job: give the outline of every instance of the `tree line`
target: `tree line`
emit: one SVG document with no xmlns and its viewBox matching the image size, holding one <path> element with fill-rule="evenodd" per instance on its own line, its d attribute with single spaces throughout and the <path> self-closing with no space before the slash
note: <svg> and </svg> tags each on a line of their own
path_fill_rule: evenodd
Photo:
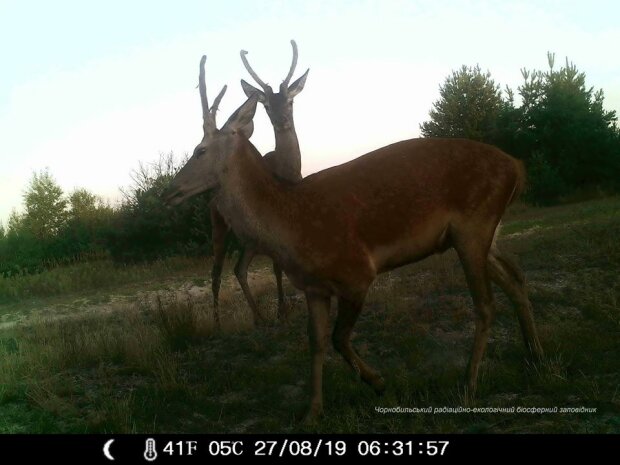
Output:
<svg viewBox="0 0 620 465">
<path fill-rule="evenodd" d="M 429 113 L 429 120 L 419 125 L 423 137 L 462 137 L 494 144 L 525 162 L 528 173 L 527 200 L 533 204 L 548 205 L 563 201 L 573 195 L 584 195 L 591 192 L 614 193 L 620 191 L 620 133 L 615 112 L 604 110 L 604 91 L 587 87 L 584 73 L 568 60 L 556 70 L 554 54 L 548 54 L 549 69 L 545 71 L 521 69 L 523 83 L 516 89 L 520 105 L 515 104 L 515 92 L 507 87 L 502 90 L 488 72 L 482 72 L 479 66 L 464 66 L 452 72 L 439 87 L 440 96 Z M 153 164 L 141 164 L 132 174 L 132 185 L 122 190 L 123 198 L 119 205 L 112 206 L 86 189 L 77 189 L 66 195 L 47 170 L 33 174 L 23 195 L 23 213 L 12 212 L 7 225 L 0 224 L 0 275 L 5 277 L 41 271 L 52 266 L 77 261 L 111 257 L 117 264 L 153 260 L 173 255 L 211 255 L 210 192 L 200 195 L 171 210 L 162 204 L 161 194 L 185 160 L 175 161 L 173 154 L 166 154 Z M 238 249 L 238 243 L 233 238 L 228 250 Z"/>
<path fill-rule="evenodd" d="M 547 53 L 549 69 L 545 71 L 521 69 L 523 83 L 516 89 L 521 105 L 515 105 L 515 92 L 507 87 L 502 91 L 488 72 L 482 72 L 479 66 L 471 67 L 464 66 L 450 75 L 440 87 L 440 97 L 434 104 L 430 112 L 430 119 L 419 126 L 424 137 L 463 137 L 493 144 L 525 162 L 528 173 L 528 187 L 526 198 L 533 204 L 550 205 L 579 194 L 586 195 L 593 192 L 614 193 L 620 189 L 620 134 L 615 111 L 606 111 L 603 106 L 604 96 L 602 89 L 595 91 L 593 87 L 587 87 L 585 74 L 567 59 L 563 66 L 556 68 L 554 54 Z"/>
<path fill-rule="evenodd" d="M 209 194 L 199 195 L 174 209 L 166 208 L 161 199 L 161 194 L 184 161 L 176 162 L 172 153 L 161 156 L 156 163 L 142 164 L 132 174 L 132 185 L 120 191 L 123 195 L 119 205 L 113 206 L 98 196 L 81 187 L 66 195 L 47 169 L 33 174 L 23 195 L 24 213 L 12 212 L 6 226 L 0 225 L 0 275 L 5 277 L 39 272 L 51 267 L 72 262 L 108 258 L 122 264 L 160 259 L 173 255 L 205 256 L 211 254 L 211 235 L 208 204 Z"/>
</svg>

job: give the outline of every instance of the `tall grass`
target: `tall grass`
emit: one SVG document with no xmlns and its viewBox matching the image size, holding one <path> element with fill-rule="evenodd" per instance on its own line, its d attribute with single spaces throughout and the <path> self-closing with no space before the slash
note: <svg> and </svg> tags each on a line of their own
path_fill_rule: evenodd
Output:
<svg viewBox="0 0 620 465">
<path fill-rule="evenodd" d="M 0 304 L 12 303 L 31 298 L 39 298 L 91 291 L 108 289 L 132 283 L 167 278 L 180 273 L 185 274 L 202 270 L 206 277 L 206 260 L 197 258 L 173 257 L 145 264 L 117 265 L 110 260 L 101 260 L 77 263 L 65 266 L 59 266 L 43 273 L 17 275 L 6 278 L 0 278 Z"/>
<path fill-rule="evenodd" d="M 180 351 L 186 350 L 201 336 L 207 336 L 211 330 L 190 303 L 178 303 L 174 295 L 157 296 L 157 305 L 151 306 L 143 302 L 117 310 L 107 315 L 93 315 L 59 319 L 42 319 L 14 329 L 11 337 L 2 339 L 0 347 L 0 405 L 15 402 L 25 403 L 29 408 L 42 411 L 56 418 L 56 428 L 72 431 L 103 431 L 132 432 L 135 428 L 132 410 L 136 408 L 134 391 L 141 387 L 148 386 L 147 392 L 175 396 L 190 390 L 182 365 Z"/>
</svg>

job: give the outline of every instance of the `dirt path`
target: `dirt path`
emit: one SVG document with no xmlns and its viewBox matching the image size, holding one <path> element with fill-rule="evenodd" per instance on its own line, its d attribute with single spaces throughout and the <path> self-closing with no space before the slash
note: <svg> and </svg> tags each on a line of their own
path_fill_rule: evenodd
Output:
<svg viewBox="0 0 620 465">
<path fill-rule="evenodd" d="M 104 295 L 80 297 L 76 299 L 51 303 L 31 304 L 22 308 L 16 306 L 14 311 L 0 315 L 0 330 L 8 330 L 18 325 L 23 326 L 43 321 L 88 317 L 92 315 L 103 315 L 122 311 L 140 304 L 153 305 L 158 298 L 170 301 L 175 299 L 179 302 L 191 300 L 193 304 L 210 312 L 213 311 L 210 280 L 206 282 L 204 286 L 197 285 L 189 279 L 181 283 L 172 284 L 165 289 L 144 291 L 135 285 L 135 291 L 128 294 L 114 294 L 114 291 Z M 222 278 L 222 285 L 220 293 L 220 304 L 221 312 L 224 316 L 234 314 L 235 318 L 250 319 L 251 313 L 238 283 L 234 275 L 228 275 Z M 249 284 L 259 304 L 268 294 L 270 299 L 276 299 L 275 280 L 269 268 L 261 268 L 248 274 Z"/>
</svg>

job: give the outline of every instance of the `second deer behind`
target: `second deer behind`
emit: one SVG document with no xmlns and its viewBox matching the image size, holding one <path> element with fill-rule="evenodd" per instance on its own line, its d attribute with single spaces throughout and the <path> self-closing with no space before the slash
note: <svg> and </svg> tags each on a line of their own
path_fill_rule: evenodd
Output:
<svg viewBox="0 0 620 465">
<path fill-rule="evenodd" d="M 292 39 L 293 57 L 288 74 L 281 84 L 277 93 L 257 75 L 246 58 L 247 52 L 243 50 L 239 53 L 246 69 L 261 88 L 260 90 L 241 79 L 242 88 L 248 97 L 255 96 L 263 105 L 273 126 L 275 138 L 275 150 L 266 154 L 262 159 L 268 170 L 281 179 L 293 183 L 299 182 L 302 178 L 301 171 L 301 155 L 293 117 L 293 99 L 303 90 L 309 69 L 299 78 L 289 85 L 297 64 L 298 52 L 296 42 Z M 216 324 L 219 324 L 219 292 L 226 249 L 226 238 L 230 233 L 230 229 L 215 206 L 211 206 L 211 215 L 213 250 L 212 286 L 214 309 Z M 248 284 L 247 271 L 254 256 L 258 253 L 257 244 L 245 243 L 234 269 L 237 278 L 253 314 L 255 324 L 264 321 L 264 317 L 259 310 Z M 274 261 L 273 268 L 277 283 L 278 297 L 278 318 L 283 319 L 287 312 L 282 284 L 282 271 Z"/>
</svg>

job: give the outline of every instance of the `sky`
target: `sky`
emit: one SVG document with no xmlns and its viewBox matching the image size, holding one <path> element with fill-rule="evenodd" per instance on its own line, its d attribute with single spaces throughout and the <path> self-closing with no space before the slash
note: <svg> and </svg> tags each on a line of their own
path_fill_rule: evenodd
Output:
<svg viewBox="0 0 620 465">
<path fill-rule="evenodd" d="M 140 164 L 156 161 L 161 153 L 174 152 L 179 158 L 192 151 L 202 138 L 202 116 L 197 86 L 199 58 L 206 53 L 206 82 L 211 102 L 224 84 L 229 86 L 217 116 L 220 124 L 246 99 L 239 84 L 241 77 L 252 83 L 240 60 L 239 50 L 247 49 L 250 62 L 261 78 L 276 88 L 288 73 L 291 57 L 290 39 L 297 40 L 300 60 L 293 81 L 310 67 L 305 89 L 295 98 L 294 117 L 302 154 L 302 173 L 306 175 L 343 162 L 390 143 L 420 136 L 419 126 L 439 96 L 439 86 L 453 69 L 479 64 L 499 84 L 515 89 L 522 81 L 521 68 L 547 70 L 547 51 L 555 52 L 558 65 L 568 56 L 587 77 L 586 85 L 605 90 L 605 109 L 620 111 L 620 62 L 613 56 L 620 41 L 620 3 L 613 1 L 347 1 L 341 0 L 227 1 L 65 1 L 0 0 L 0 220 L 5 226 L 11 210 L 23 211 L 22 196 L 33 173 L 48 169 L 66 193 L 82 186 L 114 203 L 120 198 L 119 187 L 131 185 L 130 173 Z M 258 107 L 252 141 L 263 154 L 274 148 L 273 130 L 263 109 Z"/>
</svg>

